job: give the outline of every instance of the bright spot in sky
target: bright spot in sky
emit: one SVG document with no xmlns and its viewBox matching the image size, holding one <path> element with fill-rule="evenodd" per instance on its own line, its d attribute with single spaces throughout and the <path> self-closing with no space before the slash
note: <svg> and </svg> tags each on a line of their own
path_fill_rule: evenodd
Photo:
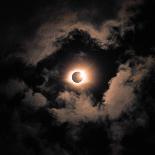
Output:
<svg viewBox="0 0 155 155">
<path fill-rule="evenodd" d="M 83 90 L 87 89 L 91 87 L 95 84 L 96 84 L 96 67 L 91 63 L 86 62 L 74 63 L 75 62 L 71 63 L 70 64 L 66 69 L 64 77 L 64 81 L 67 85 L 65 86 L 69 87 L 68 86 L 75 89 Z"/>
<path fill-rule="evenodd" d="M 71 70 L 68 74 L 67 80 L 68 82 L 74 84 L 72 85 L 80 86 L 89 82 L 89 80 L 88 76 L 87 71 L 86 71 L 83 69 L 75 69 Z"/>
<path fill-rule="evenodd" d="M 72 79 L 75 83 L 79 83 L 84 79 L 86 75 L 82 72 L 74 72 L 72 75 Z"/>
</svg>

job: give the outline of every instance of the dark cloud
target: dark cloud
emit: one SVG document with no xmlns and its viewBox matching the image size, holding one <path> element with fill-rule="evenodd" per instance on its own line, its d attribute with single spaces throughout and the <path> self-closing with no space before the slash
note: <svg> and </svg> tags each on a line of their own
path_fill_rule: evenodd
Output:
<svg viewBox="0 0 155 155">
<path fill-rule="evenodd" d="M 125 1 L 121 0 L 73 1 L 69 0 L 63 1 L 47 1 L 5 2 L 0 10 L 1 21 L 0 30 L 1 51 L 0 56 L 0 68 L 1 72 L 0 83 L 0 95 L 1 99 L 0 110 L 0 119 L 1 123 L 0 134 L 0 140 L 1 154 L 11 154 L 70 155 L 79 155 L 110 154 L 115 155 L 126 154 L 151 154 L 154 150 L 154 145 L 155 135 L 154 130 L 155 114 L 154 99 L 155 77 L 154 68 L 155 64 L 154 51 L 154 21 L 153 17 L 154 11 L 154 2 L 150 0 Z M 96 66 L 96 75 L 97 83 L 86 91 L 81 91 L 75 90 L 70 87 L 62 80 L 67 70 L 68 66 L 77 61 L 80 62 L 87 62 L 91 66 Z"/>
<path fill-rule="evenodd" d="M 119 68 L 119 71 L 115 77 L 111 79 L 109 89 L 104 93 L 104 97 L 103 98 L 105 101 L 105 108 L 108 113 L 110 118 L 114 119 L 118 117 L 128 109 L 133 105 L 131 104 L 136 104 L 137 100 L 137 94 L 135 93 L 135 89 L 137 92 L 140 88 L 141 90 L 140 86 L 143 81 L 144 78 L 150 74 L 150 72 L 155 64 L 153 63 L 155 62 L 154 58 L 150 57 L 146 58 L 145 59 L 140 57 L 140 58 L 133 60 L 131 60 L 125 64 L 121 64 Z M 128 65 L 132 63 L 134 63 L 132 67 L 131 67 Z"/>
</svg>

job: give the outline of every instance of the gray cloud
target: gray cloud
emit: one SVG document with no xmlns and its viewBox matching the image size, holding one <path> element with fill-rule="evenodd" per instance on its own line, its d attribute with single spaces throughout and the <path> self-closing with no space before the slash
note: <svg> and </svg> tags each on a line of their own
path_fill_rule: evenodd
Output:
<svg viewBox="0 0 155 155">
<path fill-rule="evenodd" d="M 128 62 L 119 66 L 118 72 L 115 77 L 112 78 L 109 83 L 109 88 L 103 95 L 103 101 L 101 106 L 97 106 L 99 105 L 94 106 L 95 104 L 93 100 L 93 96 L 87 94 L 82 92 L 79 94 L 74 93 L 76 92 L 68 91 L 60 92 L 57 98 L 57 102 L 59 103 L 63 103 L 64 105 L 65 106 L 59 109 L 55 108 L 49 109 L 50 113 L 54 114 L 58 121 L 62 123 L 65 122 L 69 122 L 75 124 L 81 122 L 85 122 L 103 120 L 108 116 L 109 119 L 112 120 L 118 119 L 122 114 L 127 113 L 133 109 L 136 105 L 138 101 L 137 100 L 138 95 L 134 92 L 141 89 L 142 82 L 145 77 L 147 77 L 155 62 L 154 63 L 154 58 L 150 57 L 146 58 L 141 57 L 137 57 L 128 61 Z M 140 117 L 140 119 L 136 121 L 142 124 L 143 124 Z M 136 63 L 131 68 L 130 64 L 132 63 Z"/>
<path fill-rule="evenodd" d="M 125 32 L 130 30 L 134 31 L 134 24 L 130 21 L 131 16 L 134 16 L 136 12 L 134 11 L 128 11 L 130 7 L 137 5 L 137 6 L 141 4 L 143 2 L 139 1 L 133 1 L 129 3 L 125 2 L 122 6 L 121 10 L 116 12 L 114 17 L 112 18 L 104 19 L 104 15 L 102 22 L 101 21 L 97 27 L 89 20 L 83 20 L 83 19 L 79 17 L 79 12 L 73 11 L 72 9 L 64 10 L 63 10 L 61 15 L 57 14 L 56 13 L 56 18 L 54 21 L 50 19 L 43 23 L 37 30 L 31 41 L 25 41 L 23 45 L 25 47 L 26 51 L 25 53 L 21 53 L 21 57 L 25 59 L 27 63 L 33 64 L 37 64 L 37 62 L 52 54 L 57 51 L 60 47 L 56 44 L 55 44 L 58 38 L 63 36 L 64 37 L 71 31 L 77 28 L 88 32 L 91 36 L 93 38 L 97 39 L 100 43 L 103 48 L 109 48 L 107 47 L 112 46 L 116 47 L 119 46 L 118 35 L 115 31 L 111 31 L 113 27 L 118 27 L 122 37 L 124 36 Z M 48 12 L 48 13 L 50 17 L 50 12 Z M 82 12 L 84 11 L 79 11 Z"/>
<path fill-rule="evenodd" d="M 96 121 L 102 113 L 100 113 L 97 106 L 93 106 L 94 103 L 93 102 L 91 98 L 92 97 L 85 94 L 86 93 L 82 93 L 79 95 L 75 94 L 77 93 L 65 91 L 64 92 L 60 92 L 58 97 L 57 100 L 59 102 L 63 102 L 65 105 L 65 107 L 60 109 L 53 108 L 49 110 L 49 111 L 55 115 L 59 122 L 60 121 L 61 123 L 65 122 L 69 122 L 73 124 L 77 124 L 80 122 Z"/>
<path fill-rule="evenodd" d="M 16 94 L 24 92 L 27 88 L 27 86 L 24 82 L 24 81 L 17 79 L 12 79 L 8 80 L 6 83 L 2 83 L 0 86 L 0 93 L 6 95 L 8 95 L 6 96 L 10 99 L 16 95 Z"/>
<path fill-rule="evenodd" d="M 143 108 L 144 104 L 143 101 L 139 100 L 139 98 L 141 95 L 141 87 L 146 84 L 143 84 L 143 80 L 150 76 L 152 70 L 155 64 L 155 59 L 151 57 L 143 58 L 145 57 L 136 57 L 126 62 L 128 63 L 122 64 L 119 67 L 119 68 L 118 72 L 115 77 L 113 77 L 109 83 L 109 89 L 105 92 L 103 97 L 104 101 L 105 108 L 104 110 L 108 116 L 111 122 L 110 125 L 108 132 L 109 136 L 111 140 L 111 146 L 112 154 L 115 155 L 120 155 L 124 148 L 123 147 L 121 142 L 125 135 L 126 135 L 134 131 L 135 128 L 140 127 L 145 127 L 148 122 L 148 115 L 145 108 Z M 138 108 L 140 104 L 141 109 L 139 110 Z M 145 96 L 145 97 L 149 99 L 149 96 Z M 125 114 L 125 117 L 122 115 Z"/>
<path fill-rule="evenodd" d="M 115 119 L 119 117 L 120 117 L 120 115 L 128 110 L 133 104 L 137 102 L 136 100 L 137 95 L 136 97 L 135 91 L 136 89 L 140 89 L 140 86 L 143 79 L 148 75 L 150 70 L 154 64 L 155 63 L 153 58 L 152 57 L 144 58 L 141 57 L 136 60 L 136 58 L 132 60 L 129 61 L 125 64 L 120 65 L 119 70 L 115 77 L 111 79 L 111 80 L 109 83 L 109 88 L 104 94 L 104 98 L 103 96 L 105 106 L 105 110 L 107 113 L 110 119 Z M 130 64 L 133 60 L 134 64 L 136 62 L 135 66 L 131 67 Z"/>
<path fill-rule="evenodd" d="M 34 93 L 30 88 L 26 93 L 25 91 L 25 96 L 22 101 L 24 104 L 34 107 L 36 109 L 43 107 L 47 105 L 47 101 L 46 97 L 45 97 L 40 93 Z"/>
<path fill-rule="evenodd" d="M 67 87 L 60 86 L 57 79 L 60 75 L 56 63 L 53 70 L 42 68 L 41 76 L 44 76 L 44 82 L 40 85 L 36 86 L 35 81 L 30 79 L 30 86 L 35 89 L 28 88 L 28 82 L 27 85 L 21 80 L 16 79 L 12 79 L 0 85 L 0 93 L 5 95 L 11 100 L 17 93 L 22 93 L 22 101 L 11 101 L 2 105 L 2 112 L 10 116 L 12 122 L 10 124 L 18 131 L 14 131 L 17 135 L 17 147 L 14 143 L 15 148 L 22 148 L 22 152 L 26 152 L 29 154 L 33 154 L 37 153 L 33 149 L 25 147 L 24 139 L 32 136 L 41 149 L 43 154 L 59 154 L 68 155 L 69 153 L 57 143 L 57 141 L 66 142 L 64 139 L 70 139 L 67 136 L 72 136 L 72 140 L 78 141 L 80 138 L 79 134 L 81 125 L 77 130 L 77 125 L 82 122 L 85 122 L 84 126 L 88 124 L 88 122 L 107 124 L 105 127 L 109 136 L 113 155 L 120 155 L 123 148 L 121 144 L 123 137 L 128 133 L 133 131 L 137 126 L 144 127 L 148 120 L 148 114 L 143 106 L 143 101 L 139 99 L 142 94 L 144 99 L 148 100 L 149 104 L 153 104 L 155 100 L 152 100 L 146 95 L 140 92 L 144 84 L 147 84 L 142 82 L 149 76 L 151 71 L 155 64 L 155 59 L 151 57 L 139 57 L 133 56 L 135 57 L 120 65 L 116 74 L 109 82 L 109 87 L 106 92 L 102 92 L 103 96 L 102 100 L 97 103 L 94 100 L 93 95 L 86 92 L 79 92 L 69 91 Z M 14 57 L 21 57 L 27 62 L 25 63 L 36 65 L 41 60 L 61 49 L 61 45 L 56 41 L 62 38 L 66 38 L 69 32 L 77 28 L 85 31 L 89 33 L 92 39 L 97 39 L 101 48 L 105 49 L 109 49 L 109 46 L 118 47 L 123 44 L 120 40 L 125 38 L 126 32 L 135 32 L 136 28 L 132 20 L 139 10 L 134 11 L 130 8 L 136 7 L 142 3 L 142 1 L 126 1 L 119 12 L 112 18 L 102 20 L 96 25 L 93 20 L 82 18 L 82 15 L 89 15 L 90 10 L 83 10 L 80 15 L 76 12 L 70 10 L 64 11 L 63 15 L 56 17 L 54 21 L 50 19 L 43 22 L 30 40 L 24 41 L 23 47 L 27 51 L 19 53 Z M 69 134 L 62 140 L 57 139 L 57 134 L 61 136 L 60 132 Z M 12 119 L 12 113 L 19 113 L 19 116 Z M 39 66 L 32 75 L 38 75 Z M 98 14 L 96 11 L 91 10 L 94 17 Z M 55 101 L 55 95 L 60 88 L 61 89 Z M 63 126 L 65 122 L 69 123 L 69 128 Z M 15 56 L 11 51 L 10 59 Z M 47 99 L 42 93 L 46 94 L 49 98 Z M 24 74 L 24 80 L 26 77 L 27 70 Z M 12 137 L 12 132 L 11 131 L 10 135 L 5 137 Z M 61 128 L 57 132 L 57 125 Z M 56 87 L 57 83 L 59 85 L 57 91 Z M 35 92 L 37 88 L 41 92 Z M 60 124 L 54 124 L 57 120 Z M 14 141 L 14 135 L 10 147 Z M 29 77 L 25 80 L 25 81 L 29 81 Z M 21 71 L 19 75 L 23 76 Z M 54 106 L 58 104 L 58 108 Z M 137 108 L 141 105 L 141 109 Z M 35 116 L 32 120 L 31 116 Z M 56 140 L 52 137 L 56 136 Z M 20 70 L 25 69 L 25 66 Z M 48 15 L 52 15 L 49 12 Z M 54 18 L 52 16 L 48 18 Z M 50 100 L 48 104 L 48 99 Z M 54 130 L 52 125 L 54 125 Z"/>
<path fill-rule="evenodd" d="M 71 14 L 64 15 L 61 19 L 56 22 L 47 22 L 40 26 L 33 40 L 30 43 L 29 41 L 24 43 L 25 48 L 27 49 L 26 53 L 20 53 L 22 54 L 21 57 L 23 57 L 27 63 L 33 64 L 37 64 L 38 62 L 39 61 L 43 59 L 57 51 L 60 48 L 56 42 L 57 39 L 63 36 L 64 37 L 71 31 L 77 28 L 89 32 L 92 37 L 98 39 L 104 46 L 104 40 L 106 43 L 106 39 L 109 34 L 109 26 L 112 25 L 118 25 L 116 21 L 109 21 L 102 25 L 100 29 L 96 29 L 92 24 L 82 21 L 79 21 L 77 17 L 76 13 L 69 13 Z"/>
<path fill-rule="evenodd" d="M 145 109 L 146 108 L 138 110 L 139 104 L 143 104 L 139 99 L 141 88 L 144 84 L 143 85 L 143 80 L 148 78 L 151 71 L 155 65 L 155 59 L 152 57 L 136 57 L 136 56 L 129 60 L 125 63 L 120 65 L 117 72 L 116 76 L 111 79 L 109 83 L 109 87 L 107 91 L 103 95 L 103 101 L 101 106 L 95 105 L 92 95 L 82 92 L 79 94 L 74 93 L 76 92 L 68 91 L 60 92 L 57 98 L 57 103 L 65 105 L 61 108 L 53 108 L 48 111 L 56 118 L 59 123 L 63 123 L 67 122 L 73 125 L 77 125 L 81 122 L 94 122 L 107 123 L 107 117 L 109 121 L 109 125 L 106 129 L 108 136 L 110 140 L 111 154 L 114 155 L 120 155 L 124 148 L 122 144 L 122 140 L 124 137 L 126 135 L 133 132 L 135 128 L 140 127 L 145 127 L 148 122 L 148 115 Z M 76 137 L 76 131 L 73 136 Z M 124 118 L 123 114 L 127 115 Z"/>
</svg>

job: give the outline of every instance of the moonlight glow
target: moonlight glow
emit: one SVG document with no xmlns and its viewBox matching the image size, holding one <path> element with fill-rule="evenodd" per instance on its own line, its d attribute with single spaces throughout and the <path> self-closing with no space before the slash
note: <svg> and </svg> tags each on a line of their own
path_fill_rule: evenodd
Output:
<svg viewBox="0 0 155 155">
<path fill-rule="evenodd" d="M 67 85 L 69 86 L 80 89 L 85 89 L 91 87 L 94 82 L 94 68 L 89 66 L 89 63 L 88 65 L 86 64 L 75 64 L 77 65 L 72 65 L 71 68 L 70 66 L 66 72 L 65 79 L 65 83 L 69 84 Z"/>
<path fill-rule="evenodd" d="M 87 71 L 86 71 L 83 69 L 74 69 L 70 71 L 68 75 L 68 82 L 72 83 L 72 84 L 77 86 L 85 84 L 89 82 L 88 74 Z M 76 75 L 81 77 L 76 77 L 76 78 L 80 78 L 79 81 L 80 82 L 76 82 L 76 80 L 77 80 L 79 79 L 76 79 L 75 81 L 74 77 L 74 76 L 76 73 L 79 73 L 79 75 Z"/>
<path fill-rule="evenodd" d="M 72 75 L 72 79 L 75 83 L 79 83 L 83 81 L 82 80 L 84 79 L 85 74 L 84 74 L 81 72 L 74 72 Z"/>
</svg>

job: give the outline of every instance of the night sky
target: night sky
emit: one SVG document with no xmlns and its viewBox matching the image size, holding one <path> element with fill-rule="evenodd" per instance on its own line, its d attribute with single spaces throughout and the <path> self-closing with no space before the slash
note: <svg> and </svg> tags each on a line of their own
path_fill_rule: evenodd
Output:
<svg viewBox="0 0 155 155">
<path fill-rule="evenodd" d="M 0 2 L 0 17 L 1 21 L 0 28 L 0 134 L 0 155 L 138 155 L 142 154 L 147 155 L 155 154 L 155 48 L 155 0 L 36 0 L 10 1 L 6 0 Z M 84 81 L 78 84 L 73 81 L 70 74 L 81 71 L 84 72 Z"/>
</svg>

